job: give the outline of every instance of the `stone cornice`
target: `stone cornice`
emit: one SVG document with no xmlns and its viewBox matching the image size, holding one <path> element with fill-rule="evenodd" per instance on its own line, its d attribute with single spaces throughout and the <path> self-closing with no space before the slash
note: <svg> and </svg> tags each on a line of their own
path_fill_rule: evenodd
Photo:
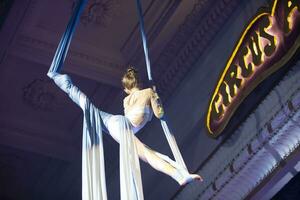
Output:
<svg viewBox="0 0 300 200">
<path fill-rule="evenodd" d="M 157 38 L 164 27 L 168 21 L 170 17 L 176 10 L 180 3 L 180 0 L 169 0 L 164 2 L 158 1 L 152 1 L 155 5 L 149 6 L 153 9 L 145 8 L 144 9 L 146 10 L 144 14 L 144 23 L 148 26 L 145 26 L 145 30 L 147 35 L 147 42 L 150 44 Z M 120 50 L 127 59 L 131 64 L 137 64 L 144 63 L 144 53 L 142 48 L 139 24 L 136 24 L 130 35 L 126 40 Z M 159 12 L 159 17 L 155 18 L 154 19 L 153 14 Z M 158 7 L 163 9 L 159 10 L 156 10 L 151 7 L 157 7 L 158 4 Z"/>
<path fill-rule="evenodd" d="M 58 39 L 61 35 L 51 31 L 40 25 L 38 20 L 43 13 L 41 13 L 45 4 L 35 0 L 30 0 L 28 3 L 28 9 L 23 17 L 20 30 L 17 33 L 9 50 L 9 54 L 10 54 L 48 66 L 51 62 L 55 50 L 58 44 Z M 122 74 L 124 69 L 124 65 L 122 59 L 108 56 L 106 55 L 99 55 L 98 47 L 94 47 L 90 44 L 81 42 L 73 45 L 75 48 L 70 49 L 67 62 L 72 62 L 72 67 L 68 67 L 67 71 L 107 84 L 114 87 L 120 87 L 119 78 Z M 59 5 L 62 8 L 69 10 L 71 14 L 72 4 L 73 0 L 69 0 Z M 67 17 L 62 19 L 67 21 Z M 70 14 L 68 13 L 64 15 Z"/>
<path fill-rule="evenodd" d="M 192 184 L 186 187 L 173 198 L 176 199 L 184 199 L 188 196 L 192 199 L 242 199 L 248 195 L 256 186 L 284 161 L 284 159 L 294 151 L 300 145 L 299 126 L 298 122 L 300 119 L 300 95 L 299 80 L 300 72 L 299 70 L 300 62 L 294 68 L 267 97 L 261 104 L 236 131 L 223 146 L 219 148 L 216 152 L 205 164 L 199 172 L 204 176 L 205 182 L 200 185 Z M 236 136 L 239 139 L 230 145 Z M 237 194 L 237 190 L 241 191 Z"/>
<path fill-rule="evenodd" d="M 119 89 L 120 85 L 119 77 L 123 74 L 123 66 L 119 63 L 115 63 L 111 62 L 111 59 L 103 57 L 95 56 L 78 51 L 75 49 L 70 49 L 68 55 L 67 65 L 71 65 L 66 69 L 67 72 L 71 72 L 79 75 L 85 77 L 110 85 Z M 42 65 L 49 66 L 51 62 L 53 53 L 57 46 L 53 43 L 42 40 L 37 39 L 29 36 L 24 35 L 20 35 L 17 39 L 15 43 L 12 47 L 9 53 L 14 56 L 33 61 Z"/>
<path fill-rule="evenodd" d="M 295 112 L 291 111 L 288 115 L 288 117 L 283 120 L 277 128 L 269 132 L 267 124 L 265 129 L 262 129 L 255 137 L 251 139 L 251 142 L 246 145 L 238 155 L 233 158 L 231 163 L 224 168 L 223 172 L 218 174 L 211 186 L 216 185 L 213 193 L 210 194 L 210 198 L 214 198 L 218 196 L 226 190 L 230 184 L 234 181 L 236 182 L 238 178 L 245 175 L 245 170 L 249 170 L 249 165 L 251 165 L 251 161 L 255 160 L 261 162 L 269 156 L 264 154 L 270 154 L 270 150 L 266 150 L 270 144 L 275 145 L 274 142 L 278 145 L 288 143 L 289 140 L 286 134 L 291 131 L 295 127 L 291 127 L 285 128 L 285 126 L 289 121 L 293 120 L 295 115 L 298 120 L 299 116 L 299 111 L 297 117 Z M 298 141 L 287 151 L 282 158 L 279 153 L 277 148 L 272 147 L 276 155 L 271 156 L 277 157 L 276 164 L 273 163 L 271 167 L 267 169 L 257 167 L 258 171 L 264 172 L 263 177 L 256 177 L 252 170 L 251 175 L 247 177 L 250 179 L 246 181 L 250 191 L 257 185 L 259 184 L 261 180 L 268 176 L 292 151 L 298 147 Z M 200 199 L 206 199 L 209 187 L 199 195 Z M 249 193 L 244 193 L 240 195 L 241 198 L 245 197 Z M 260 159 L 259 154 L 266 155 L 261 158 Z M 279 111 L 275 117 L 279 117 L 280 113 Z M 249 184 L 252 180 L 255 184 L 253 185 Z M 276 141 L 276 138 L 280 138 L 280 141 Z M 229 170 L 231 165 L 233 170 L 234 171 Z M 249 152 L 249 148 L 254 149 Z M 275 161 L 274 158 L 270 160 Z M 286 109 L 286 105 L 284 109 Z M 273 121 L 269 122 L 272 123 Z M 241 179 L 238 180 L 242 181 Z"/>
<path fill-rule="evenodd" d="M 119 63 L 114 63 L 103 57 L 99 58 L 99 56 L 95 56 L 89 55 L 75 50 L 71 50 L 70 49 L 69 54 L 73 59 L 78 59 L 91 65 L 104 65 L 115 70 L 120 71 L 118 70 L 123 70 L 123 65 Z M 18 45 L 23 46 L 30 47 L 42 50 L 49 52 L 51 52 L 57 48 L 57 44 L 53 44 L 53 43 L 28 36 L 24 35 L 22 35 L 18 37 Z"/>
</svg>

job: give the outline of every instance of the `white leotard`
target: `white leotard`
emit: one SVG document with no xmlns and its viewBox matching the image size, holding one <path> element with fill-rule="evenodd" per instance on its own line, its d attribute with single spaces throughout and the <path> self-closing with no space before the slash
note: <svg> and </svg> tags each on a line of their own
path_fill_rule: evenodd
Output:
<svg viewBox="0 0 300 200">
<path fill-rule="evenodd" d="M 146 123 L 152 119 L 153 113 L 152 109 L 148 105 L 146 106 L 137 106 L 132 108 L 128 111 L 125 114 L 125 116 L 131 123 L 132 124 L 134 133 L 135 133 L 141 129 Z M 143 116 L 143 120 L 142 122 L 138 124 L 134 124 L 134 123 L 136 120 L 136 119 L 141 117 L 141 115 Z"/>
</svg>

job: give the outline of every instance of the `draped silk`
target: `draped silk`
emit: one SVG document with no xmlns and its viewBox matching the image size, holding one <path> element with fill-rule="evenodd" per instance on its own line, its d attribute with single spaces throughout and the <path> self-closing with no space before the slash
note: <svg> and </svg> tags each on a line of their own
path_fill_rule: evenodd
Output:
<svg viewBox="0 0 300 200">
<path fill-rule="evenodd" d="M 146 114 L 145 122 L 140 127 L 134 127 L 130 122 L 128 118 L 121 115 L 112 115 L 104 113 L 110 117 L 105 116 L 103 112 L 94 106 L 84 93 L 81 92 L 72 82 L 68 75 L 63 75 L 53 72 L 48 72 L 48 76 L 53 79 L 58 86 L 78 105 L 83 111 L 83 129 L 82 152 L 82 200 L 106 200 L 107 198 L 105 175 L 104 154 L 102 134 L 103 134 L 103 120 L 105 120 L 106 127 L 111 134 L 115 136 L 120 145 L 120 176 L 121 198 L 123 200 L 143 200 L 143 193 L 140 168 L 139 159 L 133 137 L 135 132 L 142 128 L 152 117 L 151 109 L 147 111 L 150 114 Z M 139 108 L 132 112 L 129 117 L 134 117 L 134 112 L 143 112 Z"/>
<path fill-rule="evenodd" d="M 78 0 L 77 4 L 68 24 L 65 32 L 59 44 L 48 73 L 47 75 L 54 80 L 57 85 L 65 92 L 66 92 L 75 103 L 80 106 L 83 112 L 82 160 L 82 200 L 106 200 L 107 198 L 105 172 L 102 124 L 101 111 L 94 106 L 90 101 L 77 87 L 73 85 L 71 79 L 66 75 L 57 74 L 63 66 L 68 50 L 72 38 L 81 13 L 83 10 L 87 0 Z M 133 133 L 132 126 L 127 118 L 123 116 L 118 116 L 118 124 L 113 125 L 118 127 L 120 138 L 120 176 L 121 198 L 123 200 L 142 200 L 143 198 L 142 183 L 141 178 L 139 161 L 136 148 L 133 141 Z"/>
<path fill-rule="evenodd" d="M 137 110 L 133 112 L 145 112 L 145 121 L 138 127 L 132 125 L 128 118 L 134 116 L 134 113 L 127 116 L 117 115 L 111 115 L 103 112 L 94 106 L 90 101 L 77 87 L 73 85 L 70 76 L 58 74 L 63 66 L 68 50 L 72 38 L 81 13 L 88 0 L 78 0 L 76 6 L 68 24 L 65 32 L 59 44 L 47 75 L 54 80 L 57 85 L 82 109 L 83 113 L 82 160 L 82 200 L 107 200 L 105 173 L 104 155 L 102 129 L 108 128 L 112 135 L 117 135 L 120 146 L 120 176 L 121 200 L 143 200 L 143 193 L 139 160 L 136 147 L 133 140 L 134 134 L 144 126 L 147 121 L 151 119 L 152 114 L 146 110 Z M 179 165 L 186 169 L 185 165 L 176 143 L 174 137 L 169 130 L 165 120 L 162 118 L 161 123 L 176 161 L 175 163 L 168 157 L 159 153 L 155 154 L 175 166 Z"/>
<path fill-rule="evenodd" d="M 164 116 L 164 117 L 160 119 L 161 125 L 170 147 L 176 162 L 176 164 L 187 171 L 187 168 L 179 149 L 176 141 L 174 136 L 170 130 L 167 123 L 166 116 Z M 144 26 L 144 22 L 142 8 L 141 0 L 136 0 L 137 11 L 138 13 L 140 30 L 143 47 L 147 72 L 148 78 L 151 83 L 154 83 L 151 72 L 151 63 L 150 63 L 148 47 L 146 34 Z"/>
</svg>

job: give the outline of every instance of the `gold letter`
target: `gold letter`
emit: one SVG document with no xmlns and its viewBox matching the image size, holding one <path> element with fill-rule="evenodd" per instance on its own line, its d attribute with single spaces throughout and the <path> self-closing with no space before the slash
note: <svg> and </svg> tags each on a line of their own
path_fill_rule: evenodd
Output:
<svg viewBox="0 0 300 200">
<path fill-rule="evenodd" d="M 211 117 L 214 121 L 219 121 L 222 116 L 224 112 L 222 101 L 222 98 L 220 94 L 217 94 L 217 95 L 214 99 L 212 104 Z"/>
<path fill-rule="evenodd" d="M 229 87 L 229 89 L 230 93 L 229 91 L 231 97 L 233 97 L 237 94 L 235 94 L 235 87 L 234 89 L 235 85 L 238 89 L 241 86 L 242 80 L 237 77 L 238 76 L 237 69 L 238 71 L 238 66 L 234 64 L 232 64 L 227 72 L 225 77 L 225 81 L 226 81 Z"/>
<path fill-rule="evenodd" d="M 240 53 L 238 58 L 239 60 L 239 64 L 242 70 L 242 76 L 246 78 L 250 76 L 253 72 L 253 67 L 252 65 L 248 65 L 246 66 L 245 62 L 245 58 L 244 58 L 248 53 L 248 48 L 244 46 L 240 49 Z"/>
<path fill-rule="evenodd" d="M 264 17 L 261 22 L 261 24 L 259 28 L 260 32 L 260 35 L 264 38 L 268 40 L 269 40 L 270 43 L 265 46 L 264 48 L 264 52 L 268 57 L 272 55 L 275 51 L 276 50 L 275 41 L 275 37 L 267 33 L 267 32 L 264 30 L 270 26 L 270 22 L 268 17 Z"/>
<path fill-rule="evenodd" d="M 284 31 L 287 35 L 291 30 L 291 26 L 289 20 L 290 15 L 292 11 L 296 6 L 297 8 L 300 13 L 300 4 L 299 0 L 298 1 L 296 0 L 289 0 L 284 3 L 284 17 L 283 15 L 284 23 Z"/>
<path fill-rule="evenodd" d="M 249 48 L 251 52 L 252 56 L 252 62 L 255 64 L 253 65 L 259 66 L 261 64 L 262 60 L 262 53 L 261 48 L 259 42 L 259 36 L 255 31 L 254 33 L 250 40 L 249 44 Z M 252 63 L 249 63 L 249 65 L 252 65 Z M 250 68 L 249 66 L 248 68 Z"/>
</svg>

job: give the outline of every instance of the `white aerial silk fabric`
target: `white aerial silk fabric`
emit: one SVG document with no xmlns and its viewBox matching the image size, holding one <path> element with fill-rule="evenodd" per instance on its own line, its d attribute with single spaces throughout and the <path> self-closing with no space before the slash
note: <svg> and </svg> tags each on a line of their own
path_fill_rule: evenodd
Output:
<svg viewBox="0 0 300 200">
<path fill-rule="evenodd" d="M 121 198 L 123 200 L 144 200 L 139 160 L 136 147 L 133 139 L 134 135 L 141 127 L 133 127 L 130 122 L 125 116 L 119 115 L 112 115 L 104 112 L 95 107 L 86 96 L 77 87 L 73 85 L 69 76 L 59 74 L 55 72 L 49 72 L 48 76 L 53 79 L 60 88 L 69 95 L 69 96 L 76 104 L 80 106 L 83 111 L 83 132 L 82 155 L 82 200 L 106 200 L 107 198 L 104 159 L 104 154 L 102 134 L 103 124 L 110 131 L 113 137 L 118 140 L 120 147 L 120 176 Z M 151 114 L 145 115 L 150 117 L 153 115 Z"/>
<path fill-rule="evenodd" d="M 167 124 L 165 117 L 164 118 L 160 120 L 163 130 L 176 162 L 176 165 L 180 166 L 180 168 L 184 169 L 188 174 L 187 168 L 179 149 L 174 136 L 171 132 Z M 154 82 L 153 81 L 151 73 L 151 63 L 150 63 L 148 47 L 146 34 L 144 26 L 143 12 L 142 5 L 140 0 L 136 0 L 137 9 L 139 20 L 139 21 L 141 36 L 143 47 L 147 72 L 148 78 L 150 82 Z"/>
<path fill-rule="evenodd" d="M 165 158 L 168 162 L 174 166 L 177 166 L 177 168 L 180 168 L 186 171 L 187 174 L 188 172 L 188 171 L 185 163 L 179 149 L 174 136 L 171 132 L 167 124 L 166 120 L 162 119 L 161 118 L 160 122 L 167 140 L 172 152 L 176 162 L 175 162 L 164 155 L 160 156 L 161 158 Z"/>
<path fill-rule="evenodd" d="M 89 100 L 77 87 L 73 85 L 70 79 L 67 75 L 61 75 L 57 73 L 63 66 L 75 28 L 79 21 L 80 15 L 84 8 L 88 0 L 78 0 L 76 6 L 67 26 L 66 30 L 60 42 L 54 57 L 50 68 L 48 74 L 62 90 L 66 92 L 72 100 L 80 106 L 83 111 L 83 132 L 82 155 L 82 200 L 107 200 L 105 175 L 103 145 L 102 134 L 103 125 L 105 125 L 109 132 L 115 137 L 119 136 L 120 150 L 120 169 L 121 199 L 137 199 L 142 200 L 143 196 L 142 185 L 140 173 L 139 161 L 136 148 L 133 141 L 133 134 L 142 128 L 148 120 L 145 120 L 143 124 L 137 127 L 132 125 L 128 119 L 131 116 L 112 115 L 98 110 Z M 161 118 L 161 123 L 171 149 L 176 161 L 176 163 L 168 157 L 157 152 L 154 152 L 163 159 L 173 165 L 183 169 L 188 174 L 187 170 L 173 135 L 170 131 L 165 120 Z M 146 55 L 148 76 L 150 69 L 150 64 L 147 52 Z M 145 113 L 149 121 L 153 115 Z M 144 49 L 146 47 L 145 43 L 145 34 L 143 40 Z M 118 127 L 117 131 L 113 131 L 113 127 Z M 142 112 L 141 108 L 135 112 Z M 150 159 L 148 162 L 151 163 Z"/>
</svg>

